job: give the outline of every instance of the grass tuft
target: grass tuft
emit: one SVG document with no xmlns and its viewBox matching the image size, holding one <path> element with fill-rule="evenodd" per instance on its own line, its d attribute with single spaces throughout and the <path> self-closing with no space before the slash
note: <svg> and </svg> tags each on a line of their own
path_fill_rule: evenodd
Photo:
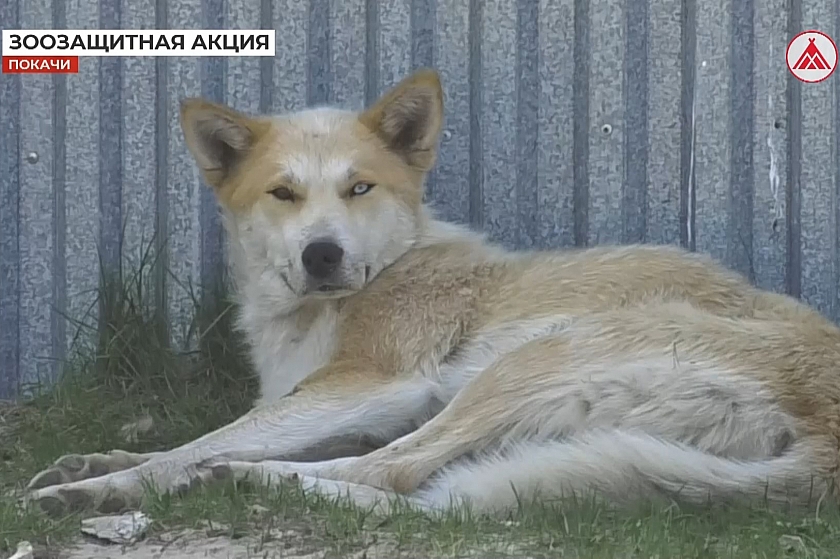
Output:
<svg viewBox="0 0 840 559">
<path fill-rule="evenodd" d="M 47 542 L 52 536 L 67 535 L 78 530 L 78 517 L 52 523 L 34 513 L 21 514 L 12 493 L 20 490 L 26 480 L 63 454 L 100 452 L 116 448 L 138 452 L 162 450 L 188 442 L 239 417 L 249 409 L 256 395 L 257 383 L 247 364 L 242 337 L 233 327 L 234 309 L 221 283 L 206 290 L 202 297 L 193 295 L 194 311 L 186 350 L 170 346 L 166 318 L 156 301 L 155 282 L 162 272 L 148 249 L 130 274 L 122 270 L 102 276 L 97 300 L 98 324 L 92 328 L 87 320 L 73 321 L 83 333 L 63 366 L 63 376 L 49 389 L 35 385 L 22 387 L 29 396 L 23 404 L 0 406 L 0 550 L 11 550 L 18 539 Z M 151 428 L 128 439 L 123 427 L 142 418 L 151 418 Z"/>
</svg>

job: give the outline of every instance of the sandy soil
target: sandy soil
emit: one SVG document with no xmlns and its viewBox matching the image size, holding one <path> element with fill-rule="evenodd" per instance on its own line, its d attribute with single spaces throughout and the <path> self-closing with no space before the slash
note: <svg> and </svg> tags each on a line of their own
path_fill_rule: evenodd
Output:
<svg viewBox="0 0 840 559">
<path fill-rule="evenodd" d="M 339 555 L 317 547 L 294 531 L 272 533 L 268 541 L 257 535 L 232 539 L 226 536 L 208 536 L 204 530 L 189 530 L 159 535 L 128 546 L 117 545 L 86 539 L 64 549 L 58 556 L 62 559 L 255 559 L 324 559 L 328 557 L 345 557 L 355 559 L 384 559 L 407 555 L 398 553 L 394 545 L 385 543 L 373 543 L 364 549 Z"/>
</svg>

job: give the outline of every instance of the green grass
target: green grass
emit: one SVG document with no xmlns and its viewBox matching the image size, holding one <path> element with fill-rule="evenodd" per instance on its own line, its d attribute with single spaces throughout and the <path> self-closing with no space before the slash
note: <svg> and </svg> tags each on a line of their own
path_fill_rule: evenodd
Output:
<svg viewBox="0 0 840 559">
<path fill-rule="evenodd" d="M 592 503 L 556 503 L 551 506 L 525 506 L 507 522 L 474 516 L 463 510 L 432 519 L 406 509 L 385 519 L 337 502 L 304 494 L 294 485 L 278 490 L 229 483 L 198 489 L 181 498 L 155 495 L 144 508 L 153 520 L 150 538 L 185 529 L 234 538 L 253 538 L 255 557 L 279 542 L 299 550 L 324 550 L 327 557 L 345 557 L 369 549 L 371 557 L 487 556 L 613 558 L 840 557 L 840 516 L 834 508 L 824 507 L 819 515 L 793 516 L 759 509 L 703 508 L 690 509 L 647 505 L 631 512 L 618 513 Z M 54 521 L 35 511 L 23 511 L 16 502 L 22 485 L 34 474 L 62 454 L 95 452 L 116 448 L 137 451 L 161 450 L 183 443 L 224 424 L 248 410 L 257 386 L 244 361 L 242 339 L 231 329 L 232 309 L 219 289 L 215 296 L 195 301 L 194 352 L 178 353 L 166 344 L 165 318 L 151 311 L 148 278 L 153 277 L 154 262 L 119 281 L 104 281 L 101 296 L 102 334 L 74 353 L 65 374 L 52 391 L 38 393 L 23 405 L 0 407 L 0 557 L 13 551 L 18 541 L 28 539 L 43 553 L 56 550 L 78 535 L 80 518 L 76 515 Z M 153 428 L 133 442 L 126 441 L 119 428 L 145 414 L 153 418 Z"/>
</svg>

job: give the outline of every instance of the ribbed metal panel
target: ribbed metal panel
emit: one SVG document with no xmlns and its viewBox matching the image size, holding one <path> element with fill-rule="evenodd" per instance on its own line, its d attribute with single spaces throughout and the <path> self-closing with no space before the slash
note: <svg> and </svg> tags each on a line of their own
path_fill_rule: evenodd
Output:
<svg viewBox="0 0 840 559">
<path fill-rule="evenodd" d="M 818 85 L 800 84 L 785 67 L 786 42 L 798 31 L 814 28 L 840 36 L 840 0 L 451 0 L 0 0 L 0 28 L 269 28 L 277 31 L 276 58 L 84 58 L 78 76 L 0 76 L 0 397 L 13 397 L 20 383 L 53 378 L 78 328 L 64 316 L 80 317 L 92 310 L 100 263 L 116 267 L 121 252 L 135 262 L 154 233 L 174 278 L 160 274 L 158 303 L 168 309 L 177 342 L 192 303 L 183 285 L 200 285 L 215 277 L 222 260 L 222 234 L 212 195 L 200 182 L 177 123 L 179 98 L 199 94 L 247 111 L 286 111 L 324 102 L 359 108 L 418 66 L 435 66 L 443 75 L 448 113 L 439 162 L 429 181 L 429 199 L 447 219 L 471 223 L 510 247 L 556 247 L 629 242 L 672 243 L 711 253 L 764 287 L 800 296 L 833 319 L 840 319 L 840 74 Z"/>
</svg>

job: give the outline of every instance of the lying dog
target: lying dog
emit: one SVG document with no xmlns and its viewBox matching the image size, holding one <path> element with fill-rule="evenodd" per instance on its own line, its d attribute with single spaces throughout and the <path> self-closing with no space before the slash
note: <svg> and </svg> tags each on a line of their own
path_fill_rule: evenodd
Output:
<svg viewBox="0 0 840 559">
<path fill-rule="evenodd" d="M 295 474 L 308 488 L 386 507 L 389 496 L 400 495 L 427 511 L 465 502 L 484 512 L 508 511 L 523 499 L 554 498 L 591 491 L 617 502 L 663 494 L 688 501 L 756 499 L 805 505 L 835 491 L 840 440 L 840 329 L 816 312 L 790 297 L 760 290 L 707 258 L 672 247 L 633 246 L 564 251 L 507 252 L 463 228 L 433 219 L 422 202 L 424 177 L 434 164 L 443 115 L 442 89 L 435 71 L 423 70 L 411 75 L 362 113 L 320 108 L 283 116 L 252 117 L 196 98 L 182 103 L 182 124 L 188 146 L 223 210 L 241 313 L 239 318 L 261 379 L 262 396 L 255 409 L 237 421 L 177 449 L 142 455 L 123 452 L 62 458 L 31 481 L 29 501 L 53 512 L 85 506 L 108 512 L 138 505 L 147 479 L 166 492 L 222 477 L 278 480 Z"/>
</svg>

